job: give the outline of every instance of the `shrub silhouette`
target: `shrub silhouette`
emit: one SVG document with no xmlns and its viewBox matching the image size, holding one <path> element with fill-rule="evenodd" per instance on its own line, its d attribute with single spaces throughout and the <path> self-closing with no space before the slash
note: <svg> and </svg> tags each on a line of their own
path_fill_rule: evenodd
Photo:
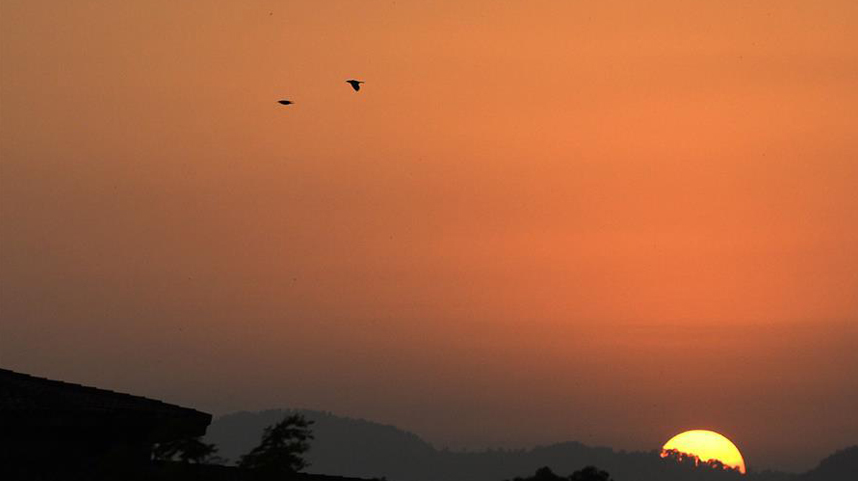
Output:
<svg viewBox="0 0 858 481">
<path fill-rule="evenodd" d="M 313 423 L 300 414 L 295 414 L 286 417 L 277 424 L 265 428 L 260 445 L 255 448 L 249 453 L 240 458 L 239 467 L 251 470 L 263 476 L 281 476 L 295 473 L 310 465 L 302 456 L 309 450 L 309 442 L 313 437 L 310 427 Z"/>
</svg>

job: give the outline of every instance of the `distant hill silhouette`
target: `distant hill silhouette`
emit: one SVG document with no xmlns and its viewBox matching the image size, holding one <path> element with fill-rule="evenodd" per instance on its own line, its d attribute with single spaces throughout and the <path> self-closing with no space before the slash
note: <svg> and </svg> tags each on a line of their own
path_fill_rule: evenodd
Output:
<svg viewBox="0 0 858 481">
<path fill-rule="evenodd" d="M 436 452 L 432 446 L 414 434 L 389 426 L 363 420 L 341 417 L 325 412 L 309 410 L 269 410 L 261 412 L 238 412 L 218 418 L 209 428 L 205 441 L 217 444 L 220 455 L 233 462 L 258 444 L 264 428 L 281 420 L 289 414 L 302 414 L 308 419 L 314 421 L 313 428 L 314 439 L 306 457 L 311 464 L 307 472 L 346 476 L 373 477 L 395 472 L 413 474 L 416 466 L 420 466 L 426 461 L 432 459 Z M 400 479 L 387 474 L 389 480 Z"/>
<path fill-rule="evenodd" d="M 760 472 L 749 471 L 746 477 L 734 472 L 677 463 L 660 457 L 658 451 L 644 452 L 615 451 L 605 447 L 591 447 L 573 441 L 521 450 L 490 450 L 474 452 L 439 450 L 416 435 L 392 426 L 310 410 L 269 410 L 255 413 L 241 412 L 224 416 L 212 422 L 205 440 L 218 445 L 221 455 L 234 461 L 258 443 L 263 429 L 294 413 L 302 414 L 313 421 L 315 438 L 307 457 L 311 464 L 306 472 L 367 478 L 384 477 L 391 481 L 497 481 L 531 477 L 539 469 L 547 466 L 556 473 L 567 475 L 591 465 L 607 471 L 615 481 L 728 481 L 733 480 L 762 481 L 836 481 L 854 478 L 836 477 L 846 469 L 853 477 L 857 448 L 851 448 L 829 457 L 813 470 L 801 475 L 770 471 Z"/>
<path fill-rule="evenodd" d="M 821 461 L 817 467 L 798 477 L 797 481 L 853 481 L 858 478 L 858 444 L 839 451 Z"/>
</svg>

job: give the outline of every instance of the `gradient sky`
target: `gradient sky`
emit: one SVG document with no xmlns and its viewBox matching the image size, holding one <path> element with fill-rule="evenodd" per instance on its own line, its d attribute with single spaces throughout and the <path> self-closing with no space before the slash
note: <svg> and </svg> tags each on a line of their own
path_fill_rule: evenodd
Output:
<svg viewBox="0 0 858 481">
<path fill-rule="evenodd" d="M 524 446 L 566 440 L 631 449 L 656 449 L 680 430 L 700 428 L 723 432 L 740 447 L 750 468 L 805 469 L 858 436 L 858 1 L 836 1 L 341 1 L 137 1 L 0 1 L 0 365 L 15 370 L 154 397 L 220 414 L 241 409 L 308 407 L 377 420 L 413 430 L 440 447 Z M 368 82 L 357 95 L 343 82 L 350 77 Z"/>
</svg>

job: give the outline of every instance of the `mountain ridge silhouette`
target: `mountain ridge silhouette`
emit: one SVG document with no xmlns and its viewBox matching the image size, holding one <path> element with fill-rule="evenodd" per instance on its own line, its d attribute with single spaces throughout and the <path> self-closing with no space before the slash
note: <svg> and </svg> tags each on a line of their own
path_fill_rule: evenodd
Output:
<svg viewBox="0 0 858 481">
<path fill-rule="evenodd" d="M 307 456 L 310 465 L 306 472 L 369 478 L 386 478 L 391 481 L 500 481 L 531 476 L 540 467 L 549 466 L 555 473 L 567 475 L 589 465 L 594 465 L 609 472 L 616 481 L 723 481 L 744 479 L 750 481 L 839 481 L 853 478 L 858 457 L 858 446 L 841 450 L 822 460 L 817 467 L 799 475 L 776 471 L 754 471 L 752 465 L 747 475 L 743 476 L 735 472 L 677 463 L 659 456 L 659 451 L 639 452 L 616 451 L 608 447 L 591 447 L 575 441 L 571 441 L 525 449 L 492 449 L 480 451 L 454 451 L 436 448 L 415 434 L 393 426 L 360 419 L 338 416 L 329 412 L 304 409 L 272 409 L 258 412 L 236 412 L 219 417 L 210 426 L 204 441 L 217 444 L 221 455 L 233 461 L 257 445 L 263 429 L 290 414 L 301 414 L 314 421 L 315 439 Z"/>
</svg>

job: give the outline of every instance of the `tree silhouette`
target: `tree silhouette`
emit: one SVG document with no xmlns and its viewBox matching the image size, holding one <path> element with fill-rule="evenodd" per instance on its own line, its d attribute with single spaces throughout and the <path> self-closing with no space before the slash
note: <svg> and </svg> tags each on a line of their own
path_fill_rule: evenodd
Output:
<svg viewBox="0 0 858 481">
<path fill-rule="evenodd" d="M 574 473 L 568 477 L 562 477 L 554 473 L 550 468 L 546 466 L 538 469 L 533 476 L 526 478 L 517 477 L 512 481 L 613 481 L 608 473 L 593 466 L 588 466 Z"/>
<path fill-rule="evenodd" d="M 679 465 L 686 470 L 696 470 L 700 472 L 706 471 L 715 472 L 730 472 L 741 473 L 738 468 L 724 464 L 720 461 L 716 459 L 711 459 L 704 462 L 697 456 L 693 454 L 681 452 L 675 449 L 661 451 L 661 458 L 668 460 Z"/>
<path fill-rule="evenodd" d="M 261 444 L 245 455 L 241 456 L 239 466 L 265 476 L 277 476 L 295 473 L 307 467 L 309 463 L 303 458 L 303 454 L 309 450 L 309 442 L 313 437 L 310 427 L 313 423 L 300 414 L 292 414 L 276 424 L 265 428 L 262 437 Z"/>
<path fill-rule="evenodd" d="M 700 464 L 700 459 L 695 455 L 679 451 L 675 449 L 670 449 L 668 450 L 663 450 L 660 456 L 665 459 L 684 467 L 686 469 L 692 469 L 698 467 Z"/>
<path fill-rule="evenodd" d="M 216 455 L 218 448 L 213 444 L 209 444 L 202 442 L 201 438 L 188 438 L 157 444 L 153 450 L 153 459 L 163 461 L 179 461 L 183 463 L 202 464 L 216 464 L 226 461 Z"/>
<path fill-rule="evenodd" d="M 608 472 L 600 470 L 594 466 L 588 466 L 573 473 L 569 478 L 570 481 L 612 481 L 612 480 Z"/>
<path fill-rule="evenodd" d="M 528 479 L 535 481 L 560 481 L 563 479 L 554 473 L 549 467 L 546 466 L 538 469 L 533 477 Z"/>
</svg>

